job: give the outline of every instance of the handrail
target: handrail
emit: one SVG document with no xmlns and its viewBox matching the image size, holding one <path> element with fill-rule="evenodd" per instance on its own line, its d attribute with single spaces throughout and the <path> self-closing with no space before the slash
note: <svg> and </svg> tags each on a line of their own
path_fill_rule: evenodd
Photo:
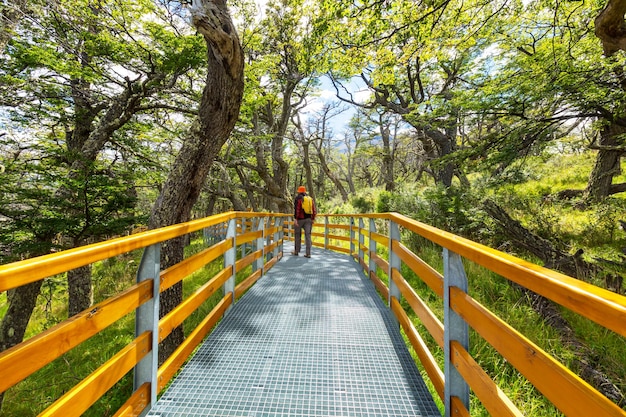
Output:
<svg viewBox="0 0 626 417">
<path fill-rule="evenodd" d="M 446 408 L 446 415 L 469 415 L 469 400 L 464 397 L 470 388 L 493 416 L 518 416 L 523 415 L 469 353 L 467 330 L 470 326 L 489 343 L 563 413 L 569 416 L 626 416 L 626 412 L 608 399 L 558 361 L 470 297 L 462 287 L 468 285 L 461 258 L 475 263 L 501 276 L 557 303 L 626 338 L 626 297 L 537 265 L 425 224 L 396 213 L 384 213 L 372 215 L 320 215 L 325 221 L 314 224 L 315 229 L 324 228 L 325 243 L 314 239 L 314 246 L 336 249 L 325 242 L 334 240 L 340 244 L 346 236 L 345 222 L 349 224 L 350 249 L 341 246 L 341 251 L 348 250 L 388 300 L 391 308 L 410 341 Z M 406 234 L 416 234 L 440 246 L 443 250 L 444 274 L 438 272 L 412 252 L 391 231 L 401 226 Z M 444 326 L 403 277 L 398 261 L 390 262 L 390 258 L 397 258 L 427 284 L 432 291 L 443 300 L 446 322 Z M 413 311 L 439 346 L 444 350 L 445 364 L 443 373 L 399 302 L 401 297 L 405 298 Z M 385 236 L 373 228 L 365 226 L 364 219 L 381 222 L 389 231 Z M 377 245 L 385 247 L 388 253 L 386 261 L 376 252 Z M 377 275 L 377 269 L 388 275 L 388 288 Z M 338 234 L 329 233 L 329 228 L 339 230 Z M 339 225 L 329 223 L 330 219 L 337 219 Z M 452 334 L 461 334 L 461 339 L 457 340 Z"/>
<path fill-rule="evenodd" d="M 193 232 L 203 228 L 222 223 L 235 218 L 236 214 L 232 211 L 203 219 L 152 230 L 68 250 L 41 256 L 0 266 L 0 292 L 6 291 L 54 275 L 138 249 L 142 248 Z"/>
<path fill-rule="evenodd" d="M 351 254 L 386 300 L 432 382 L 435 392 L 445 403 L 446 415 L 470 415 L 468 398 L 470 389 L 493 416 L 520 416 L 520 412 L 472 356 L 467 335 L 470 326 L 563 413 L 569 416 L 626 416 L 625 412 L 539 347 L 470 296 L 462 260 L 480 265 L 573 311 L 624 337 L 626 333 L 626 297 L 619 295 L 427 225 L 396 213 L 318 215 L 325 221 L 314 224 L 314 246 Z M 136 378 L 134 391 L 115 416 L 139 415 L 147 409 L 190 354 L 238 297 L 281 258 L 283 238 L 293 239 L 292 223 L 283 221 L 290 215 L 264 213 L 230 212 L 182 224 L 145 232 L 50 255 L 0 266 L 0 292 L 130 251 L 145 248 L 144 258 L 136 285 L 12 348 L 0 353 L 0 393 L 134 310 L 148 329 L 138 327 L 135 339 L 55 402 L 42 415 L 79 415 L 134 366 L 136 375 L 147 377 Z M 141 316 L 147 311 L 152 314 L 160 293 L 209 263 L 223 261 L 223 267 L 169 314 L 160 319 Z M 166 336 L 221 287 L 225 295 L 172 355 L 157 369 L 154 365 L 158 340 Z M 209 240 L 212 245 L 164 271 L 157 270 L 160 242 L 199 230 L 214 234 Z M 408 234 L 416 234 L 440 246 L 444 263 L 443 274 L 415 254 L 403 242 Z M 402 275 L 402 265 L 414 272 L 441 300 L 444 320 L 433 312 Z M 443 370 L 434 358 L 441 356 L 428 348 L 403 305 L 413 312 L 444 354 Z M 235 273 L 250 266 L 253 271 L 235 284 Z M 156 274 L 149 263 L 156 262 Z"/>
<path fill-rule="evenodd" d="M 129 313 L 135 312 L 137 316 L 151 303 L 149 310 L 158 314 L 153 326 L 145 331 L 138 331 L 134 340 L 47 408 L 40 416 L 79 416 L 134 367 L 136 376 L 147 370 L 150 379 L 136 384 L 134 392 L 116 414 L 117 416 L 138 415 L 149 409 L 151 402 L 156 401 L 156 393 L 164 388 L 186 359 L 224 314 L 231 303 L 265 273 L 282 256 L 283 220 L 287 215 L 266 213 L 228 212 L 202 219 L 122 237 L 61 252 L 0 266 L 0 292 L 8 290 L 86 265 L 138 249 L 145 249 L 144 256 L 158 254 L 161 243 L 199 230 L 220 231 L 212 246 L 159 273 L 143 277 L 140 266 L 137 284 L 126 290 L 11 348 L 0 353 L 0 392 L 3 392 L 111 325 Z M 157 344 L 185 320 L 214 293 L 223 288 L 224 296 L 178 348 L 158 369 L 150 369 L 156 358 Z M 212 262 L 222 262 L 219 257 L 224 257 L 224 267 L 167 315 L 158 320 L 159 293 Z M 235 274 L 254 262 L 251 274 L 235 283 Z M 255 231 L 245 230 L 249 222 L 259 225 Z M 243 247 L 255 247 L 251 254 L 245 255 Z M 226 230 L 233 231 L 231 235 L 221 232 Z M 231 251 L 232 257 L 226 256 Z"/>
<path fill-rule="evenodd" d="M 540 266 L 458 236 L 448 233 L 398 214 L 392 214 L 390 219 L 437 244 L 454 252 L 465 258 L 482 266 L 575 312 L 621 335 L 626 337 L 626 326 L 624 326 L 624 317 L 626 317 L 626 298 L 621 295 Z"/>
</svg>

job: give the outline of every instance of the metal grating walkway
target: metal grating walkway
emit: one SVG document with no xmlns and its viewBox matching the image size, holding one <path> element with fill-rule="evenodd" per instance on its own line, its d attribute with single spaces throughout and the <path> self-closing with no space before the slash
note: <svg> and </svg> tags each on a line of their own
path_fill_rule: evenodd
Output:
<svg viewBox="0 0 626 417">
<path fill-rule="evenodd" d="M 390 313 L 361 269 L 349 256 L 314 248 L 311 259 L 289 255 L 291 248 L 286 245 L 284 257 L 235 304 L 147 415 L 152 417 L 197 416 L 304 416 L 308 417 L 353 416 L 441 416 L 418 371 L 402 339 Z"/>
</svg>

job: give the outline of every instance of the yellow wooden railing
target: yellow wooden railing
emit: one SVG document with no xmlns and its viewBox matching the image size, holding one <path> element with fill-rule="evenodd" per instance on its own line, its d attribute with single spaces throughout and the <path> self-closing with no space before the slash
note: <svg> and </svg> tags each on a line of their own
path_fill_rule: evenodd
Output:
<svg viewBox="0 0 626 417">
<path fill-rule="evenodd" d="M 230 212 L 195 221 L 140 233 L 62 252 L 0 266 L 0 293 L 60 273 L 135 250 L 145 248 L 136 285 L 49 329 L 0 354 L 0 393 L 8 389 L 130 313 L 135 312 L 137 332 L 135 339 L 83 380 L 58 399 L 39 415 L 46 416 L 79 416 L 101 397 L 128 372 L 135 367 L 135 389 L 129 400 L 117 411 L 116 416 L 137 416 L 146 410 L 188 357 L 233 302 L 240 295 L 278 261 L 282 254 L 282 236 L 284 216 L 265 213 L 238 213 Z M 220 257 L 224 258 L 224 268 L 162 319 L 158 319 L 159 294 Z M 156 346 L 214 293 L 223 288 L 225 294 L 219 303 L 190 334 L 179 348 L 158 369 Z M 161 242 L 201 230 L 208 232 L 207 240 L 215 244 L 163 271 L 159 267 L 159 249 Z M 254 263 L 254 272 L 235 286 L 235 274 Z"/>
<path fill-rule="evenodd" d="M 470 389 L 492 416 L 518 416 L 522 414 L 470 354 L 468 332 L 470 327 L 492 346 L 566 416 L 626 416 L 626 412 L 610 401 L 562 364 L 467 294 L 467 280 L 462 261 L 474 262 L 575 312 L 626 338 L 626 297 L 616 294 L 522 260 L 394 213 L 373 215 L 319 215 L 313 233 L 315 245 L 352 255 L 388 302 L 444 404 L 447 416 L 469 416 L 469 395 Z M 293 229 L 286 215 L 229 212 L 203 219 L 7 265 L 0 266 L 0 292 L 144 247 L 144 254 L 134 286 L 0 354 L 0 393 L 6 390 L 126 315 L 135 311 L 137 329 L 135 339 L 99 368 L 52 404 L 41 415 L 79 416 L 134 367 L 135 389 L 115 416 L 137 416 L 148 409 L 186 359 L 233 302 L 282 256 L 283 233 L 293 240 Z M 225 267 L 163 318 L 154 317 L 160 293 L 221 256 Z M 224 297 L 165 362 L 157 368 L 155 346 L 218 289 L 224 289 Z M 159 267 L 159 246 L 161 242 L 203 229 L 211 246 L 163 272 Z M 412 253 L 402 241 L 410 234 L 416 234 L 442 247 L 443 274 Z M 409 268 L 442 300 L 443 323 L 402 276 L 402 265 Z M 442 369 L 400 303 L 403 297 L 444 354 L 445 362 Z M 238 285 L 234 284 L 234 275 L 253 264 L 253 272 Z M 388 287 L 376 273 L 382 270 L 387 275 Z"/>
<path fill-rule="evenodd" d="M 467 278 L 462 260 L 470 261 L 555 302 L 626 338 L 626 297 L 545 268 L 427 225 L 396 213 L 374 215 L 335 215 L 319 216 L 313 232 L 314 245 L 350 254 L 358 261 L 388 302 L 444 404 L 446 416 L 469 416 L 469 390 L 473 392 L 492 416 L 519 416 L 523 415 L 469 353 L 468 328 L 472 328 L 511 364 L 565 415 L 585 417 L 598 416 L 626 416 L 626 412 L 608 399 L 561 363 L 470 296 L 467 292 Z M 440 246 L 443 253 L 443 275 L 418 257 L 401 242 L 411 234 L 418 235 Z M 401 272 L 402 264 L 406 265 L 441 299 L 444 315 L 443 323 L 404 278 Z M 445 363 L 442 370 L 401 304 L 403 297 L 444 353 Z M 389 287 L 377 276 L 377 270 L 383 270 L 388 277 Z M 380 256 L 381 251 L 389 254 L 386 259 Z M 377 231 L 377 224 L 386 231 L 382 233 Z"/>
</svg>

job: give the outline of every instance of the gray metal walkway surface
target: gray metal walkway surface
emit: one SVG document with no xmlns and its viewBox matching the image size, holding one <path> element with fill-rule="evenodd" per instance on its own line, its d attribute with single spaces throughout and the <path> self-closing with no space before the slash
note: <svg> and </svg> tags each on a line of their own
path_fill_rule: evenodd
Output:
<svg viewBox="0 0 626 417">
<path fill-rule="evenodd" d="M 285 256 L 234 305 L 147 415 L 155 417 L 194 416 L 304 416 L 308 417 L 353 416 L 441 416 L 404 343 L 392 315 L 381 300 L 373 285 L 364 275 L 359 265 L 346 255 L 314 248 L 311 259 L 289 255 L 291 248 L 285 245 Z"/>
</svg>

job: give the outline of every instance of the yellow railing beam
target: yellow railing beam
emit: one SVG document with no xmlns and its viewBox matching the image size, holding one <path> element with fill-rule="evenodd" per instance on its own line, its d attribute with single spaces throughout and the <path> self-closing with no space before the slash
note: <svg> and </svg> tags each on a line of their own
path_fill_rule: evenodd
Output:
<svg viewBox="0 0 626 417">
<path fill-rule="evenodd" d="M 145 332 L 120 351 L 112 358 L 83 380 L 44 411 L 39 417 L 61 416 L 65 417 L 80 416 L 103 395 L 150 351 L 151 336 L 149 332 Z"/>
<path fill-rule="evenodd" d="M 573 311 L 578 313 L 619 334 L 626 337 L 626 326 L 624 326 L 624 317 L 626 317 L 626 297 L 592 285 L 552 270 L 531 263 L 453 234 L 435 228 L 398 214 L 394 214 L 390 217 L 400 225 L 455 253 L 484 267 L 524 287 L 544 296 Z"/>
<path fill-rule="evenodd" d="M 0 368 L 2 372 L 2 378 L 0 378 L 0 393 L 4 391 L 99 332 L 103 330 L 151 298 L 153 281 L 144 281 L 128 289 L 114 297 L 96 305 L 89 309 L 11 348 L 0 353 Z"/>
<path fill-rule="evenodd" d="M 161 242 L 217 224 L 236 217 L 236 212 L 229 212 L 207 218 L 148 231 L 64 251 L 16 262 L 6 265 L 0 266 L 0 292 L 5 291 L 89 264 Z"/>
</svg>

